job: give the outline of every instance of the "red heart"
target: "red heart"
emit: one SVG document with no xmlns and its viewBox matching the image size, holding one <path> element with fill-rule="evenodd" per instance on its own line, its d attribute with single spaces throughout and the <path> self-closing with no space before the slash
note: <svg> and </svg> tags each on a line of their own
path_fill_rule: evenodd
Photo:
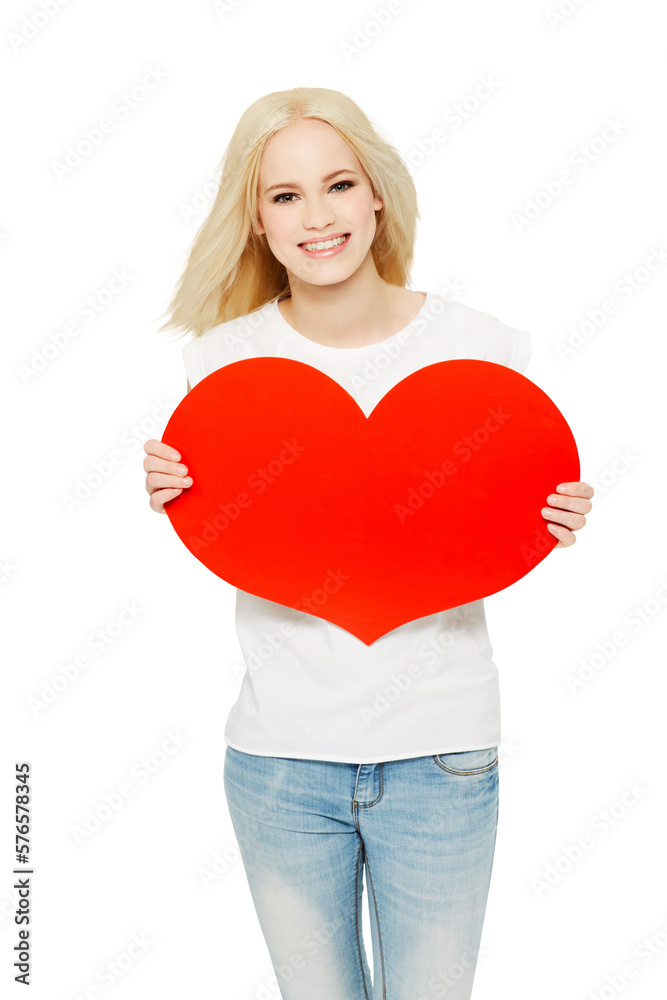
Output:
<svg viewBox="0 0 667 1000">
<path fill-rule="evenodd" d="M 579 479 L 579 456 L 571 430 L 552 400 L 525 376 L 497 363 L 467 359 L 436 362 L 405 377 L 378 402 L 369 417 L 338 383 L 312 366 L 286 358 L 260 357 L 229 363 L 201 380 L 182 400 L 167 423 L 162 439 L 179 451 L 194 484 L 164 506 L 174 528 L 188 549 L 213 573 L 248 593 L 312 614 L 344 628 L 368 645 L 401 624 L 494 594 L 527 574 L 558 544 L 540 513 L 558 482 Z"/>
</svg>

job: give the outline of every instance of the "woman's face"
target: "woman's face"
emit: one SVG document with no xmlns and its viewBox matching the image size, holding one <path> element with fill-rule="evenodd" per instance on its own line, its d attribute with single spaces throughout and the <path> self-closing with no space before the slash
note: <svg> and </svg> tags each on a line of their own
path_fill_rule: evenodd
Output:
<svg viewBox="0 0 667 1000">
<path fill-rule="evenodd" d="M 382 208 L 382 199 L 374 198 L 370 182 L 355 154 L 337 132 L 327 123 L 312 119 L 302 119 L 274 134 L 265 147 L 260 167 L 258 204 L 260 223 L 255 229 L 257 234 L 265 233 L 268 244 L 275 257 L 285 266 L 292 284 L 294 279 L 317 285 L 328 285 L 343 281 L 355 272 L 367 257 L 376 229 L 376 211 Z M 316 254 L 307 252 L 299 245 L 305 242 L 321 242 L 347 234 L 346 242 Z M 336 176 L 324 179 L 335 172 Z"/>
</svg>

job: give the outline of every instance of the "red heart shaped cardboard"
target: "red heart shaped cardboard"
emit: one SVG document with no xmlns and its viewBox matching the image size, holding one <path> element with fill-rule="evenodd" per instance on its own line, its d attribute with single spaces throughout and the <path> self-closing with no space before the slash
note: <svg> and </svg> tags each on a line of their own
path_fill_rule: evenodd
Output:
<svg viewBox="0 0 667 1000">
<path fill-rule="evenodd" d="M 194 483 L 164 506 L 171 523 L 186 547 L 212 572 L 243 591 L 328 620 L 369 644 L 404 623 L 491 595 L 523 577 L 558 544 L 540 513 L 559 482 L 579 480 L 579 459 L 575 439 L 559 409 L 541 389 L 513 369 L 491 362 L 466 359 L 437 362 L 406 376 L 378 402 L 369 417 L 337 382 L 310 365 L 286 358 L 260 357 L 229 363 L 200 380 L 178 405 L 164 430 L 163 440 L 179 452 Z"/>
</svg>

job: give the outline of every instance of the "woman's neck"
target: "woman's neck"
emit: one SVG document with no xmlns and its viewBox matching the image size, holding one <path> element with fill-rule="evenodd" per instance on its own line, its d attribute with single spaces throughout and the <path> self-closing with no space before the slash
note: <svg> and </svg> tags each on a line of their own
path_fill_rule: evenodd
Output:
<svg viewBox="0 0 667 1000">
<path fill-rule="evenodd" d="M 424 294 L 389 284 L 378 277 L 379 283 L 361 293 L 359 289 L 342 292 L 332 286 L 312 286 L 307 290 L 295 289 L 290 296 L 279 300 L 278 307 L 284 319 L 301 335 L 325 346 L 347 348 L 363 347 L 387 339 L 407 326 L 420 310 L 424 302 Z"/>
</svg>

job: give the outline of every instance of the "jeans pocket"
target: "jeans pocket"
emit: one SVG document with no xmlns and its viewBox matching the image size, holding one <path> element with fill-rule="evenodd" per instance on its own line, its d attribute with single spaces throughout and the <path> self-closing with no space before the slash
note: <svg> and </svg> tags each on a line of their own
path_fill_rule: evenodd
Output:
<svg viewBox="0 0 667 1000">
<path fill-rule="evenodd" d="M 476 775 L 487 771 L 498 765 L 498 746 L 490 748 L 434 755 L 434 760 L 444 770 L 450 773 L 461 775 Z"/>
</svg>

